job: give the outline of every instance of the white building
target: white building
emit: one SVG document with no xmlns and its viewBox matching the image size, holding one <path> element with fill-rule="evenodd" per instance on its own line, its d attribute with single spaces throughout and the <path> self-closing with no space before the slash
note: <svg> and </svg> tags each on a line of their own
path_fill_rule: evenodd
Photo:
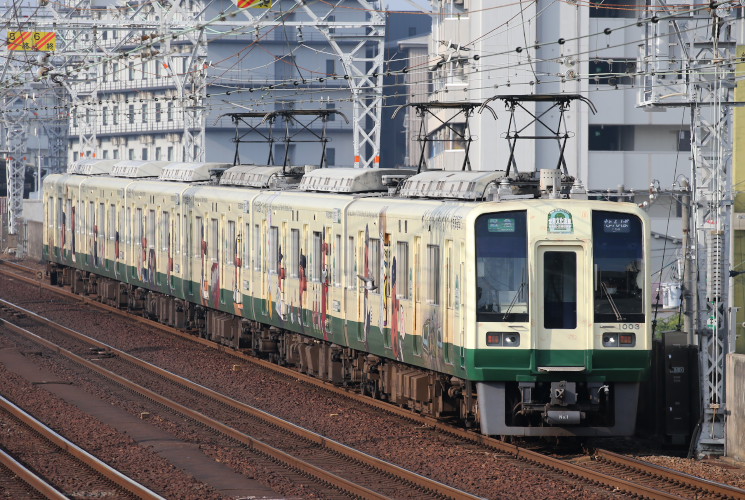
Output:
<svg viewBox="0 0 745 500">
<path fill-rule="evenodd" d="M 637 107 L 638 87 L 635 77 L 639 44 L 643 42 L 644 30 L 633 22 L 645 14 L 641 4 L 638 11 L 619 1 L 603 2 L 604 8 L 591 8 L 583 2 L 496 2 L 481 0 L 433 0 L 433 34 L 430 47 L 434 94 L 430 99 L 445 102 L 483 102 L 494 96 L 522 94 L 579 94 L 590 99 L 597 109 L 597 115 L 584 103 L 575 100 L 565 114 L 566 130 L 571 134 L 564 153 L 569 174 L 581 180 L 587 189 L 599 196 L 601 191 L 633 190 L 637 202 L 647 201 L 651 183 L 669 190 L 681 174 L 691 176 L 688 110 L 681 109 L 653 112 Z M 511 119 L 500 100 L 490 103 L 499 118 L 495 121 L 489 113 L 475 113 L 469 122 L 473 137 L 470 155 L 472 169 L 505 170 L 510 151 L 505 137 Z M 668 195 L 658 197 L 649 208 L 654 233 L 660 237 L 654 249 L 658 267 L 669 264 L 677 257 L 681 232 L 681 205 Z M 557 167 L 558 151 L 557 141 L 518 140 L 516 144 L 516 164 L 520 172 Z M 460 169 L 463 162 L 463 145 L 455 141 L 436 149 L 428 164 L 430 168 Z M 550 124 L 558 123 L 559 115 L 555 109 L 544 116 L 548 103 L 525 103 L 527 108 Z M 532 125 L 520 131 L 523 136 L 547 135 L 545 127 Z M 668 266 L 654 277 L 655 281 L 670 281 L 673 266 Z M 519 129 L 528 122 L 527 112 L 515 115 Z M 429 134 L 438 137 L 438 121 L 430 119 Z"/>
</svg>

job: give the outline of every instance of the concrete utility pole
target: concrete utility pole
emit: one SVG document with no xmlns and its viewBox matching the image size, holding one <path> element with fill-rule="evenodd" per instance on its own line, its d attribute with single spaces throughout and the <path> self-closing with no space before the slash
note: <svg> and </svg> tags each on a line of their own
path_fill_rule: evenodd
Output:
<svg viewBox="0 0 745 500">
<path fill-rule="evenodd" d="M 654 0 L 650 7 L 651 13 L 646 25 L 646 43 L 640 45 L 639 67 L 642 72 L 639 105 L 651 108 L 683 106 L 690 108 L 692 157 L 690 229 L 685 247 L 686 269 L 696 266 L 695 285 L 687 288 L 686 309 L 693 316 L 686 323 L 689 336 L 699 345 L 702 407 L 699 433 L 695 437 L 697 454 L 724 454 L 725 410 L 725 356 L 734 349 L 731 334 L 728 276 L 732 205 L 732 136 L 731 132 L 734 80 L 735 46 L 735 23 L 742 23 L 732 12 L 733 2 L 719 2 L 706 7 L 696 4 L 683 5 L 665 0 Z"/>
</svg>

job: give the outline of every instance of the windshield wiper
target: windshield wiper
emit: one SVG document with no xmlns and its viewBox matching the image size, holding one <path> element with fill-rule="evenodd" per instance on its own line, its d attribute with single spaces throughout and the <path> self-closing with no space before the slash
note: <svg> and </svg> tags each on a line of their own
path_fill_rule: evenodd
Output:
<svg viewBox="0 0 745 500">
<path fill-rule="evenodd" d="M 612 308 L 616 316 L 617 321 L 623 321 L 623 317 L 615 303 L 615 302 L 608 290 L 607 286 L 605 282 L 600 282 L 601 288 L 605 293 Z"/>
<path fill-rule="evenodd" d="M 520 286 L 516 292 L 511 302 L 507 308 L 502 318 L 503 321 L 505 321 L 516 303 L 519 296 L 526 284 L 525 282 L 522 282 Z"/>
</svg>

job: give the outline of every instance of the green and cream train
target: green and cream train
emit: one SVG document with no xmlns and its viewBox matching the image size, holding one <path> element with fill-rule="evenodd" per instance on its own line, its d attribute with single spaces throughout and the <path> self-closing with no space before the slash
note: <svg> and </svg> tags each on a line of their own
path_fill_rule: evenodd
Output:
<svg viewBox="0 0 745 500">
<path fill-rule="evenodd" d="M 251 352 L 338 384 L 357 385 L 373 396 L 434 416 L 457 418 L 489 435 L 590 436 L 628 435 L 634 432 L 639 385 L 650 374 L 650 329 L 649 224 L 645 215 L 635 204 L 591 200 L 555 171 L 542 171 L 540 176 L 509 179 L 501 172 L 467 171 L 462 172 L 332 168 L 320 169 L 106 160 L 85 160 L 74 163 L 65 174 L 47 176 L 44 183 L 45 219 L 44 250 L 53 282 L 226 345 Z"/>
</svg>

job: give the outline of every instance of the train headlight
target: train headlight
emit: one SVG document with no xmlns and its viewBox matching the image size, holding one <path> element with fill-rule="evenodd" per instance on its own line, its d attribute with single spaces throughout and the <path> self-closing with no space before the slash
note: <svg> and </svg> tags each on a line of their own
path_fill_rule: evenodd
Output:
<svg viewBox="0 0 745 500">
<path fill-rule="evenodd" d="M 636 339 L 634 333 L 607 332 L 603 334 L 602 342 L 604 347 L 634 347 Z"/>
<path fill-rule="evenodd" d="M 517 332 L 488 332 L 486 335 L 486 342 L 487 346 L 517 347 L 520 343 L 520 334 Z"/>
</svg>

